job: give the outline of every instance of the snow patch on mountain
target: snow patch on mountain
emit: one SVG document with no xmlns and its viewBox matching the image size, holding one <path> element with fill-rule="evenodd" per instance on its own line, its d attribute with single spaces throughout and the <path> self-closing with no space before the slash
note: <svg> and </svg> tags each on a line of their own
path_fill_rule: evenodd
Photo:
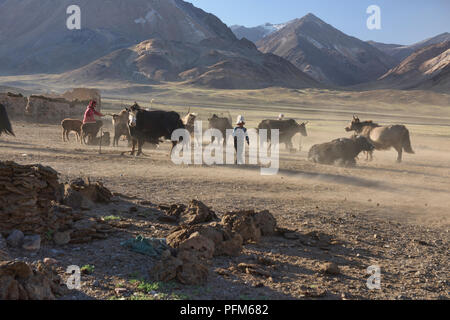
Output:
<svg viewBox="0 0 450 320">
<path fill-rule="evenodd" d="M 138 24 L 152 23 L 153 22 L 157 19 L 162 19 L 162 18 L 159 14 L 159 13 L 152 9 L 150 9 L 150 10 L 143 19 L 142 17 L 139 18 L 134 20 L 135 23 Z"/>
</svg>

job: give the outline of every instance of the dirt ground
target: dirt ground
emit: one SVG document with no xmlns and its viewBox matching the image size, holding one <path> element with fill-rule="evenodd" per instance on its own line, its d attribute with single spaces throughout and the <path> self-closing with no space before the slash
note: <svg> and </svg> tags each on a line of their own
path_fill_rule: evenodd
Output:
<svg viewBox="0 0 450 320">
<path fill-rule="evenodd" d="M 405 154 L 403 163 L 397 164 L 395 151 L 375 152 L 374 162 L 365 162 L 362 154 L 355 169 L 313 164 L 307 160 L 307 152 L 313 144 L 347 136 L 343 129 L 348 123 L 340 118 L 329 118 L 330 128 L 312 125 L 303 141 L 303 151 L 293 154 L 282 150 L 279 175 L 261 177 L 259 168 L 250 166 L 175 166 L 168 156 L 170 144 L 165 143 L 155 150 L 146 149 L 143 157 L 120 156 L 120 152 L 128 150 L 123 140 L 119 148 L 104 147 L 101 155 L 96 147 L 78 145 L 72 135 L 70 143 L 63 143 L 59 126 L 13 122 L 16 137 L 0 137 L 0 160 L 12 160 L 22 164 L 41 163 L 52 167 L 61 174 L 61 181 L 83 176 L 89 176 L 104 183 L 112 192 L 133 196 L 122 201 L 91 210 L 90 214 L 114 218 L 118 231 L 107 239 L 84 245 L 68 245 L 59 247 L 47 242 L 36 255 L 12 250 L 12 255 L 30 260 L 52 257 L 59 261 L 63 278 L 65 268 L 70 265 L 90 265 L 95 267 L 93 274 L 82 276 L 82 291 L 70 291 L 63 299 L 342 299 L 449 299 L 449 291 L 450 161 L 450 127 L 443 127 L 443 132 L 427 134 L 427 127 L 411 131 L 412 144 L 416 154 Z M 298 237 L 289 239 L 280 236 L 263 238 L 259 244 L 246 245 L 242 255 L 235 258 L 215 258 L 211 267 L 208 284 L 204 286 L 186 286 L 175 283 L 164 284 L 152 281 L 149 270 L 156 260 L 121 247 L 120 242 L 141 234 L 148 237 L 165 237 L 172 225 L 158 222 L 155 206 L 159 204 L 189 203 L 193 199 L 201 200 L 220 215 L 232 210 L 243 209 L 269 210 L 276 218 L 279 226 L 297 231 Z M 261 268 L 271 273 L 269 277 L 237 271 L 233 267 L 242 262 L 256 263 L 259 256 L 271 261 Z M 367 268 L 373 265 L 381 266 L 381 289 L 369 290 L 365 284 L 369 276 Z M 319 271 L 326 262 L 334 262 L 341 268 L 338 275 L 326 275 Z M 432 119 L 423 119 L 424 125 L 432 128 Z"/>
</svg>

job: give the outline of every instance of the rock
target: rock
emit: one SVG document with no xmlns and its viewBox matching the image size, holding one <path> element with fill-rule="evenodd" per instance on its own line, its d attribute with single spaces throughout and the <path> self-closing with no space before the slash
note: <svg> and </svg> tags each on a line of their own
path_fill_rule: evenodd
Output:
<svg viewBox="0 0 450 320">
<path fill-rule="evenodd" d="M 19 300 L 54 300 L 56 294 L 62 294 L 63 291 L 61 286 L 62 281 L 58 275 L 52 270 L 47 268 L 41 264 L 37 264 L 34 270 L 33 268 L 26 263 L 21 261 L 9 261 L 5 262 L 0 262 L 0 300 Z"/>
<path fill-rule="evenodd" d="M 285 232 L 287 233 L 283 233 L 283 237 L 286 239 L 291 240 L 296 240 L 300 238 L 300 235 L 298 233 L 294 232 Z"/>
<path fill-rule="evenodd" d="M 75 222 L 72 226 L 72 229 L 70 235 L 70 243 L 73 244 L 89 243 L 95 239 L 106 239 L 108 234 L 114 231 L 112 227 L 107 223 L 99 218 L 85 218 Z"/>
<path fill-rule="evenodd" d="M 31 251 L 36 251 L 40 249 L 41 242 L 41 238 L 40 235 L 33 235 L 31 236 L 25 236 L 24 239 L 22 247 L 23 249 Z"/>
<path fill-rule="evenodd" d="M 191 225 L 210 222 L 219 220 L 217 216 L 214 211 L 213 211 L 200 201 L 196 200 L 192 200 L 188 207 L 185 211 L 181 213 L 180 218 L 180 225 Z"/>
<path fill-rule="evenodd" d="M 129 213 L 134 213 L 138 212 L 138 208 L 135 206 L 133 206 L 129 208 Z"/>
<path fill-rule="evenodd" d="M 181 260 L 171 255 L 171 256 L 156 263 L 150 271 L 150 275 L 154 277 L 156 281 L 168 282 L 176 279 L 178 271 L 180 270 L 183 263 Z"/>
<path fill-rule="evenodd" d="M 82 207 L 92 207 L 93 205 L 94 204 L 87 199 L 79 192 L 73 189 L 70 185 L 66 184 L 64 187 L 64 192 L 63 203 L 71 208 L 79 210 Z"/>
<path fill-rule="evenodd" d="M 265 210 L 260 212 L 256 212 L 253 216 L 257 229 L 258 227 L 261 231 L 262 236 L 273 236 L 276 232 L 277 223 L 275 218 L 273 216 L 268 210 Z"/>
<path fill-rule="evenodd" d="M 261 235 L 261 231 L 256 225 L 253 215 L 255 214 L 254 211 L 240 211 L 238 212 L 231 212 L 224 215 L 222 219 L 221 224 L 229 231 L 233 233 L 240 234 L 245 244 L 246 243 L 252 242 L 256 243 L 260 241 Z"/>
<path fill-rule="evenodd" d="M 13 230 L 7 238 L 7 244 L 12 247 L 16 248 L 20 248 L 22 246 L 24 239 L 24 235 L 22 231 L 18 230 Z"/>
<path fill-rule="evenodd" d="M 0 261 L 10 260 L 9 259 L 9 253 L 8 251 L 6 239 L 5 240 L 1 234 L 0 235 Z"/>
<path fill-rule="evenodd" d="M 113 196 L 111 192 L 100 182 L 91 182 L 87 176 L 83 178 L 79 178 L 71 181 L 68 185 L 66 183 L 65 189 L 70 188 L 81 193 L 85 197 L 91 201 L 95 203 L 109 203 Z"/>
<path fill-rule="evenodd" d="M 166 239 L 168 245 L 174 248 L 178 248 L 181 243 L 190 237 L 193 233 L 198 232 L 203 236 L 211 240 L 214 244 L 215 249 L 214 252 L 214 256 L 238 256 L 242 249 L 242 245 L 243 241 L 241 236 L 232 233 L 226 230 L 222 225 L 216 223 L 212 223 L 207 225 L 200 225 L 180 227 L 173 230 L 171 234 L 168 235 Z"/>
<path fill-rule="evenodd" d="M 260 268 L 258 265 L 245 263 L 241 263 L 236 267 L 241 270 L 248 274 L 252 274 L 258 276 L 263 276 L 268 278 L 272 275 L 268 272 Z"/>
<path fill-rule="evenodd" d="M 116 295 L 121 295 L 125 294 L 128 290 L 125 288 L 115 288 L 115 291 Z"/>
<path fill-rule="evenodd" d="M 215 250 L 215 246 L 213 241 L 203 236 L 199 232 L 195 232 L 186 240 L 182 242 L 179 246 L 180 251 L 184 250 L 193 252 L 196 256 L 196 260 L 207 259 L 207 260 L 212 258 Z"/>
<path fill-rule="evenodd" d="M 214 211 L 213 211 L 202 202 L 197 200 L 192 200 L 188 206 L 181 204 L 176 204 L 168 206 L 160 205 L 159 209 L 165 212 L 166 214 L 158 218 L 161 221 L 172 223 L 173 222 L 179 222 L 180 224 L 185 226 L 218 221 L 219 219 Z"/>
<path fill-rule="evenodd" d="M 61 232 L 56 232 L 53 236 L 53 240 L 56 245 L 64 245 L 68 244 L 71 240 L 71 238 L 70 236 L 72 232 L 70 229 L 69 231 Z"/>
<path fill-rule="evenodd" d="M 44 264 L 48 266 L 57 265 L 58 263 L 59 262 L 55 259 L 51 258 L 44 258 L 44 261 L 43 259 Z"/>
<path fill-rule="evenodd" d="M 13 276 L 18 278 L 25 279 L 29 277 L 33 274 L 33 272 L 30 266 L 26 263 L 22 261 L 6 261 L 0 263 L 0 276 L 9 275 Z"/>
<path fill-rule="evenodd" d="M 177 274 L 177 280 L 181 283 L 187 285 L 203 285 L 207 282 L 208 276 L 208 268 L 204 265 L 198 262 L 188 262 L 183 264 Z"/>
<path fill-rule="evenodd" d="M 325 274 L 332 275 L 338 275 L 341 273 L 339 267 L 336 263 L 330 262 L 323 264 L 320 268 L 320 272 Z"/>
</svg>

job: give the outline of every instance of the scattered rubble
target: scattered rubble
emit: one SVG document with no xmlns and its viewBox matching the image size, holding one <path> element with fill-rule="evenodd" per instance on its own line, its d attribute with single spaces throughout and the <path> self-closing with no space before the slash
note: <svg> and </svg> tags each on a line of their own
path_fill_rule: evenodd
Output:
<svg viewBox="0 0 450 320">
<path fill-rule="evenodd" d="M 8 245 L 15 248 L 18 248 L 22 246 L 24 239 L 24 235 L 22 231 L 16 229 L 11 232 L 6 240 Z"/>
<path fill-rule="evenodd" d="M 41 239 L 40 235 L 32 235 L 30 236 L 25 236 L 23 242 L 22 248 L 26 250 L 32 251 L 36 251 L 40 249 L 41 243 Z"/>
<path fill-rule="evenodd" d="M 242 250 L 243 238 L 238 234 L 234 234 L 223 228 L 223 226 L 217 223 L 211 223 L 200 225 L 179 227 L 172 230 L 171 234 L 167 235 L 167 243 L 174 248 L 179 248 L 179 246 L 193 234 L 197 232 L 205 238 L 211 240 L 214 244 L 214 256 L 238 256 Z"/>
<path fill-rule="evenodd" d="M 181 226 L 173 229 L 167 237 L 167 244 L 177 250 L 176 256 L 171 255 L 163 259 L 151 270 L 151 274 L 160 281 L 166 281 L 176 279 L 183 284 L 202 284 L 207 281 L 209 261 L 215 256 L 240 256 L 244 243 L 259 242 L 262 236 L 268 236 L 276 234 L 276 219 L 267 211 L 258 212 L 252 211 L 245 211 L 233 212 L 225 214 L 220 222 L 208 222 L 218 219 L 215 213 L 199 201 L 193 200 L 188 207 L 180 205 L 161 207 L 166 213 L 167 217 L 174 217 L 180 222 Z M 241 265 L 237 268 L 245 268 L 246 272 L 270 278 L 270 273 L 255 265 Z"/>
<path fill-rule="evenodd" d="M 111 192 L 99 182 L 92 183 L 88 178 L 81 178 L 73 181 L 67 185 L 64 192 L 63 185 L 58 182 L 58 173 L 51 168 L 38 165 L 20 165 L 13 162 L 0 162 L 0 232 L 7 236 L 7 242 L 11 247 L 22 248 L 28 250 L 39 250 L 41 243 L 41 237 L 52 231 L 55 235 L 54 242 L 61 245 L 68 243 L 83 243 L 98 239 L 105 239 L 114 229 L 99 218 L 88 217 L 73 210 L 79 208 L 88 201 L 95 203 L 108 203 L 112 196 Z M 74 207 L 59 204 L 61 201 Z"/>
<path fill-rule="evenodd" d="M 214 251 L 214 242 L 203 236 L 199 232 L 195 232 L 187 239 L 180 244 L 175 256 L 169 251 L 160 262 L 159 262 L 150 270 L 150 274 L 157 280 L 166 282 L 177 279 L 180 283 L 188 285 L 201 285 L 207 282 L 208 274 L 208 266 L 213 255 Z"/>
<path fill-rule="evenodd" d="M 101 182 L 91 182 L 90 178 L 86 177 L 82 178 L 79 178 L 71 181 L 65 185 L 65 201 L 67 201 L 66 195 L 70 192 L 77 192 L 90 201 L 96 203 L 101 203 L 106 204 L 110 202 L 113 195 Z"/>
<path fill-rule="evenodd" d="M 162 205 L 158 207 L 167 214 L 159 218 L 160 221 L 179 223 L 181 225 L 193 225 L 197 224 L 210 222 L 220 220 L 214 212 L 202 202 L 197 200 L 192 200 L 187 207 L 183 204 L 179 204 L 168 206 Z"/>
<path fill-rule="evenodd" d="M 60 278 L 53 269 L 40 262 L 36 263 L 36 265 L 32 266 L 22 261 L 4 261 L 0 263 L 0 300 L 54 300 L 57 295 L 63 294 L 64 290 L 62 286 L 61 287 L 62 282 Z"/>
<path fill-rule="evenodd" d="M 268 211 L 255 212 L 254 210 L 247 211 L 229 212 L 223 216 L 221 223 L 227 230 L 241 235 L 245 243 L 253 242 L 256 243 L 260 241 L 261 236 L 273 236 L 276 232 L 276 221 L 272 214 Z"/>
<path fill-rule="evenodd" d="M 341 273 L 340 270 L 339 266 L 335 263 L 331 262 L 329 262 L 321 265 L 320 270 L 321 273 L 331 275 L 338 275 Z"/>
<path fill-rule="evenodd" d="M 61 198 L 61 187 L 58 181 L 58 176 L 57 172 L 50 168 L 39 165 L 20 165 L 13 162 L 0 162 L 0 232 L 8 233 L 15 229 L 19 230 L 26 234 L 41 234 L 55 227 L 56 221 L 55 217 L 51 212 L 53 203 Z"/>
<path fill-rule="evenodd" d="M 7 243 L 6 238 L 5 240 L 1 234 L 0 235 L 0 261 L 4 261 L 9 259 L 9 254 L 7 246 Z"/>
</svg>

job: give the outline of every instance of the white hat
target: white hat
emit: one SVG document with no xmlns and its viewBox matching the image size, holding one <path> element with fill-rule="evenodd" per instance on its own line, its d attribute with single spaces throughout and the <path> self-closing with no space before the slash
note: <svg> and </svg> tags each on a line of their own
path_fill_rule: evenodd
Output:
<svg viewBox="0 0 450 320">
<path fill-rule="evenodd" d="M 279 114 L 278 118 L 281 119 L 285 118 L 284 117 L 284 114 Z"/>
<path fill-rule="evenodd" d="M 241 124 L 245 124 L 245 120 L 243 116 L 241 115 L 240 114 L 237 118 L 237 122 L 236 123 L 237 125 Z"/>
</svg>

